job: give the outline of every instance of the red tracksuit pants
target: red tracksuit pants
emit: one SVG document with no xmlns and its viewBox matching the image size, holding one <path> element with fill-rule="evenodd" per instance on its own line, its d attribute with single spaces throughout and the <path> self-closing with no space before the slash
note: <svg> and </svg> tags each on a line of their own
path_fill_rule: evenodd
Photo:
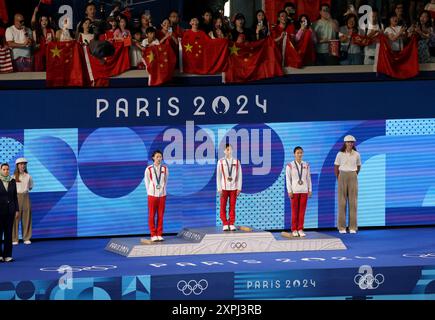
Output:
<svg viewBox="0 0 435 320">
<path fill-rule="evenodd" d="M 149 214 L 148 218 L 149 228 L 151 235 L 151 237 L 156 236 L 162 236 L 163 232 L 163 219 L 165 207 L 166 196 L 160 197 L 148 196 L 148 204 Z M 156 213 L 157 215 L 157 228 L 156 225 Z"/>
<path fill-rule="evenodd" d="M 235 211 L 237 196 L 237 190 L 230 191 L 226 190 L 222 190 L 221 196 L 220 199 L 220 217 L 222 221 L 223 225 L 234 225 L 235 221 Z M 228 221 L 227 217 L 226 210 L 228 199 L 229 197 L 230 203 L 229 215 L 230 217 Z"/>
<path fill-rule="evenodd" d="M 307 203 L 308 194 L 306 193 L 294 193 L 291 202 L 292 223 L 291 230 L 294 231 L 303 230 L 304 226 L 304 220 Z"/>
</svg>

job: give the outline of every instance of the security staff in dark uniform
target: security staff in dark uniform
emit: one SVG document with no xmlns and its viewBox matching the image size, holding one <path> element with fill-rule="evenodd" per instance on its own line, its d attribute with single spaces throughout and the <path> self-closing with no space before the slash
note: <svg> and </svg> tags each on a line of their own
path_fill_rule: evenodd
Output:
<svg viewBox="0 0 435 320">
<path fill-rule="evenodd" d="M 0 239 L 0 262 L 13 262 L 12 253 L 12 235 L 14 219 L 19 216 L 19 210 L 17 192 L 16 184 L 15 180 L 10 178 L 9 171 L 9 166 L 6 162 L 0 165 Z"/>
</svg>

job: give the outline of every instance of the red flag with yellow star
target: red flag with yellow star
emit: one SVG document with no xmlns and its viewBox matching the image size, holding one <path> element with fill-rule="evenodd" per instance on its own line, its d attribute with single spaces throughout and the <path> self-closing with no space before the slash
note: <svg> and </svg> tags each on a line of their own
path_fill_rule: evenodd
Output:
<svg viewBox="0 0 435 320">
<path fill-rule="evenodd" d="M 149 80 L 148 82 L 149 86 L 157 86 L 167 82 L 171 80 L 176 66 L 177 59 L 174 51 L 171 46 L 172 45 L 168 42 L 162 44 L 153 46 L 147 47 L 143 53 L 143 57 L 149 76 Z"/>
<path fill-rule="evenodd" d="M 89 46 L 84 47 L 85 62 L 87 67 L 88 75 L 92 86 L 109 86 L 109 78 L 123 73 L 130 69 L 129 46 L 125 46 L 123 41 L 115 41 L 113 44 L 115 48 L 115 51 L 114 55 L 107 57 L 103 59 L 99 59 L 90 54 Z"/>
<path fill-rule="evenodd" d="M 212 39 L 202 31 L 193 32 L 191 29 L 184 32 L 181 45 L 182 45 L 182 68 L 184 73 L 207 75 L 211 75 L 225 71 L 227 66 L 228 50 L 228 39 Z"/>
<path fill-rule="evenodd" d="M 47 46 L 47 57 L 46 80 L 47 87 L 57 87 L 76 86 L 80 87 L 84 85 L 84 72 L 82 63 L 83 55 L 80 45 L 75 41 L 66 41 L 64 42 L 50 42 Z"/>
<path fill-rule="evenodd" d="M 266 37 L 268 38 L 257 41 L 244 43 L 232 43 L 229 49 L 230 52 L 228 69 L 225 73 L 225 82 L 244 82 L 282 76 L 283 72 L 281 64 L 281 57 L 280 53 L 271 37 Z"/>
<path fill-rule="evenodd" d="M 417 36 L 413 35 L 409 43 L 399 52 L 392 50 L 389 39 L 384 35 L 379 35 L 380 44 L 377 59 L 375 64 L 376 72 L 384 74 L 397 79 L 407 79 L 412 78 L 418 75 L 420 70 L 419 68 L 418 55 L 418 41 Z"/>
</svg>

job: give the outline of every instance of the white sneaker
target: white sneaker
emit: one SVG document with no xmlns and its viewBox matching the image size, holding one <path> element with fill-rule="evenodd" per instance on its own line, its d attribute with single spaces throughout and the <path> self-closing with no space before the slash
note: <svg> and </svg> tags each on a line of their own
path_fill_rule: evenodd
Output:
<svg viewBox="0 0 435 320">
<path fill-rule="evenodd" d="M 293 231 L 292 234 L 293 237 L 299 237 L 299 235 L 297 231 Z"/>
<path fill-rule="evenodd" d="M 347 233 L 346 229 L 343 229 L 339 230 L 340 235 L 341 234 L 343 234 Z"/>
<path fill-rule="evenodd" d="M 350 232 L 351 234 L 355 234 L 358 232 L 356 230 L 350 229 L 349 233 Z"/>
<path fill-rule="evenodd" d="M 24 242 L 25 245 L 30 245 L 31 243 L 31 241 L 29 240 L 27 240 L 25 241 Z"/>
<path fill-rule="evenodd" d="M 230 225 L 229 227 L 230 231 L 236 231 L 237 230 L 235 226 L 234 225 Z"/>
<path fill-rule="evenodd" d="M 157 236 L 159 242 L 160 241 L 164 241 L 164 238 L 161 236 Z"/>
<path fill-rule="evenodd" d="M 0 256 L 0 262 L 3 262 L 4 261 L 3 257 Z"/>
<path fill-rule="evenodd" d="M 228 225 L 224 225 L 223 227 L 223 231 L 229 231 L 229 226 Z"/>
<path fill-rule="evenodd" d="M 13 260 L 13 258 L 11 257 L 8 257 L 4 258 L 4 261 L 7 262 L 12 262 Z"/>
<path fill-rule="evenodd" d="M 14 242 L 11 244 L 15 245 L 18 245 L 18 242 Z"/>
<path fill-rule="evenodd" d="M 153 236 L 152 238 L 151 236 L 151 241 L 154 242 L 158 241 L 158 237 L 157 236 Z"/>
<path fill-rule="evenodd" d="M 298 233 L 300 237 L 304 237 L 307 235 L 302 231 L 304 230 L 299 230 Z"/>
</svg>

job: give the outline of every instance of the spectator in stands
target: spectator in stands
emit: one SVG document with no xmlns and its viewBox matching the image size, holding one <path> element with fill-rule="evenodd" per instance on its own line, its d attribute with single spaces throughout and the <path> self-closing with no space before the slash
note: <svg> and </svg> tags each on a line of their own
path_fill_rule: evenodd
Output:
<svg viewBox="0 0 435 320">
<path fill-rule="evenodd" d="M 153 27 L 148 27 L 148 29 L 146 31 L 146 37 L 142 42 L 142 47 L 146 48 L 147 47 L 157 45 L 161 44 L 160 43 L 160 42 L 156 37 L 156 29 Z"/>
<path fill-rule="evenodd" d="M 255 30 L 256 34 L 256 40 L 258 40 L 266 38 L 269 34 L 269 25 L 264 11 L 259 9 L 256 13 L 255 17 L 256 17 L 253 23 L 252 30 Z"/>
<path fill-rule="evenodd" d="M 141 30 L 137 29 L 133 31 L 132 45 L 130 47 L 129 51 L 130 59 L 130 63 L 132 68 L 138 68 L 143 65 L 142 60 L 142 49 L 143 49 L 141 45 L 142 40 L 141 37 Z"/>
<path fill-rule="evenodd" d="M 409 13 L 410 21 L 413 25 L 414 24 L 418 23 L 419 20 L 419 16 L 424 9 L 425 5 L 425 1 L 423 0 L 411 0 L 409 6 Z"/>
<path fill-rule="evenodd" d="M 338 63 L 337 57 L 329 54 L 329 46 L 331 40 L 336 40 L 339 29 L 337 21 L 332 18 L 330 12 L 330 6 L 327 4 L 322 4 L 320 10 L 320 19 L 315 22 L 313 28 L 316 34 L 318 40 L 316 48 L 317 54 L 317 65 L 334 65 Z"/>
<path fill-rule="evenodd" d="M 403 49 L 404 39 L 407 38 L 407 30 L 406 26 L 401 26 L 397 23 L 399 23 L 399 19 L 397 15 L 393 14 L 390 18 L 390 26 L 385 29 L 385 35 L 389 38 L 391 47 L 393 51 L 400 51 Z"/>
<path fill-rule="evenodd" d="M 116 30 L 118 27 L 117 21 L 114 16 L 109 16 L 107 19 L 108 24 L 110 27 L 105 33 L 105 40 L 109 41 L 113 41 L 114 39 L 114 34 Z"/>
<path fill-rule="evenodd" d="M 340 61 L 340 64 L 345 65 L 359 65 L 363 63 L 362 57 L 361 46 L 357 45 L 352 42 L 352 35 L 358 34 L 357 20 L 357 16 L 353 14 L 347 14 L 345 20 L 345 25 L 339 28 L 339 36 L 341 44 L 341 52 L 343 52 L 345 57 Z"/>
<path fill-rule="evenodd" d="M 424 10 L 429 11 L 431 13 L 431 17 L 434 23 L 435 21 L 435 0 L 431 0 L 425 7 Z"/>
<path fill-rule="evenodd" d="M 136 18 L 133 18 L 133 20 L 131 26 L 131 30 L 135 30 L 134 31 L 139 29 L 141 25 L 140 23 L 140 19 Z"/>
<path fill-rule="evenodd" d="M 173 34 L 175 38 L 182 38 L 183 33 L 184 31 L 182 27 L 181 29 L 180 23 L 180 19 L 178 11 L 175 10 L 171 10 L 168 17 L 170 22 L 170 25 L 172 29 Z"/>
<path fill-rule="evenodd" d="M 230 33 L 232 41 L 239 43 L 242 43 L 252 41 L 253 39 L 251 32 L 248 28 L 245 28 L 245 22 L 246 20 L 244 15 L 240 13 L 237 13 L 234 18 L 234 21 L 235 27 Z"/>
<path fill-rule="evenodd" d="M 203 11 L 202 18 L 202 19 L 199 25 L 199 29 L 203 31 L 207 34 L 209 34 L 209 32 L 213 30 L 213 15 L 211 10 L 207 9 Z"/>
<path fill-rule="evenodd" d="M 89 45 L 90 41 L 94 39 L 94 36 L 91 29 L 91 20 L 88 18 L 86 18 L 80 22 L 78 32 L 76 36 L 76 38 L 80 44 L 85 45 Z"/>
<path fill-rule="evenodd" d="M 174 48 L 175 50 L 177 47 L 178 43 L 178 39 L 174 36 L 172 27 L 171 26 L 169 19 L 164 19 L 161 24 L 161 29 L 158 33 L 157 36 L 161 44 L 162 43 L 169 41 Z"/>
<path fill-rule="evenodd" d="M 119 24 L 117 29 L 114 32 L 114 37 L 115 41 L 123 41 L 129 38 L 131 39 L 131 34 L 129 30 L 127 29 L 127 25 L 128 23 L 126 18 L 121 16 L 119 20 Z"/>
<path fill-rule="evenodd" d="M 398 20 L 398 26 L 404 26 L 407 28 L 409 25 L 409 20 L 404 11 L 404 5 L 402 1 L 401 1 L 397 3 L 396 3 L 393 8 L 394 8 L 393 13 L 394 14 L 397 16 Z"/>
<path fill-rule="evenodd" d="M 293 40 L 293 38 L 295 34 L 295 27 L 293 23 L 291 24 L 288 23 L 287 14 L 285 10 L 282 10 L 277 13 L 278 18 L 277 25 L 274 26 L 271 31 L 272 36 L 275 42 L 278 46 L 281 51 L 282 48 L 283 40 L 286 35 L 289 40 Z"/>
<path fill-rule="evenodd" d="M 303 14 L 299 16 L 298 22 L 299 28 L 295 36 L 296 47 L 302 59 L 303 66 L 315 65 L 316 61 L 316 51 L 315 46 L 317 42 L 316 34 L 311 27 L 311 22 L 308 15 Z"/>
<path fill-rule="evenodd" d="M 90 22 L 90 24 L 91 24 L 98 21 L 97 20 L 96 18 L 97 10 L 96 5 L 92 2 L 90 2 L 86 4 L 85 9 L 85 19 L 78 23 L 76 30 L 76 36 L 79 32 L 79 30 L 81 26 L 81 23 L 85 21 L 87 18 Z"/>
<path fill-rule="evenodd" d="M 428 11 L 424 11 L 420 14 L 418 23 L 410 30 L 417 34 L 419 38 L 418 45 L 419 63 L 431 63 L 431 58 L 429 46 L 429 42 L 433 36 L 434 31 L 433 29 L 430 12 Z"/>
<path fill-rule="evenodd" d="M 33 42 L 32 37 L 32 32 L 30 28 L 25 27 L 25 24 L 23 15 L 19 13 L 14 15 L 14 25 L 13 25 L 6 29 L 5 37 L 8 47 L 12 49 L 12 55 L 14 70 L 20 72 L 29 72 L 33 70 L 32 49 Z"/>
<path fill-rule="evenodd" d="M 56 33 L 56 40 L 59 41 L 69 41 L 73 40 L 73 37 L 71 35 L 69 28 L 69 22 L 68 18 L 64 19 L 64 20 L 62 29 L 57 30 Z"/>
<path fill-rule="evenodd" d="M 376 52 L 376 48 L 380 41 L 376 40 L 379 35 L 383 33 L 384 27 L 380 20 L 378 8 L 372 8 L 372 12 L 369 14 L 367 27 L 365 30 L 361 30 L 361 33 L 374 40 L 373 43 L 364 47 L 364 65 L 373 65 L 375 60 Z"/>
<path fill-rule="evenodd" d="M 114 1 L 112 9 L 109 15 L 109 17 L 114 17 L 118 16 L 121 12 L 122 7 L 122 3 L 119 1 Z"/>
<path fill-rule="evenodd" d="M 152 26 L 151 21 L 151 16 L 149 12 L 148 12 L 141 14 L 141 22 L 140 20 L 141 26 L 141 31 L 142 39 L 144 39 L 147 37 L 147 33 L 146 32 L 148 28 Z"/>
<path fill-rule="evenodd" d="M 284 7 L 284 11 L 286 11 L 287 15 L 287 25 L 293 25 L 296 21 L 297 17 L 296 16 L 296 5 L 292 2 L 287 2 Z"/>
<path fill-rule="evenodd" d="M 229 37 L 229 33 L 227 27 L 226 27 L 222 18 L 223 17 L 217 17 L 214 21 L 214 25 L 213 32 L 212 30 L 209 34 L 210 38 L 215 39 L 222 39 L 227 38 Z"/>
<path fill-rule="evenodd" d="M 46 70 L 46 51 L 48 43 L 55 40 L 55 35 L 53 30 L 48 27 L 49 21 L 48 17 L 44 15 L 41 15 L 38 20 L 38 23 L 36 20 L 36 16 L 39 10 L 39 6 L 37 6 L 34 11 L 31 22 L 32 27 L 33 31 L 34 51 L 34 71 L 41 72 Z"/>
</svg>

